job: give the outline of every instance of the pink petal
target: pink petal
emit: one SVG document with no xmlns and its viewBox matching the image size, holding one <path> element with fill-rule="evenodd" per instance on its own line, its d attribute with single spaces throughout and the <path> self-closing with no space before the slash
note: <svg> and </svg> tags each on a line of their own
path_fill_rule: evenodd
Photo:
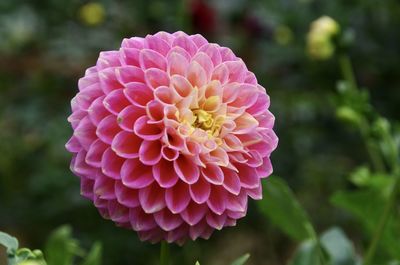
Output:
<svg viewBox="0 0 400 265">
<path fill-rule="evenodd" d="M 270 101 L 268 96 L 264 93 L 260 92 L 258 93 L 257 94 L 257 99 L 246 111 L 253 115 L 253 116 L 258 115 L 259 115 L 267 110 L 269 106 Z"/>
<path fill-rule="evenodd" d="M 224 175 L 224 179 L 223 186 L 227 191 L 235 195 L 237 195 L 239 194 L 241 189 L 241 185 L 240 180 L 238 174 L 234 171 L 229 169 L 223 168 Z"/>
<path fill-rule="evenodd" d="M 177 74 L 183 76 L 184 76 L 189 65 L 189 60 L 183 55 L 177 52 L 170 52 L 168 55 L 167 59 L 168 63 L 168 67 L 167 67 L 169 75 L 173 76 L 171 75 Z"/>
<path fill-rule="evenodd" d="M 178 180 L 178 176 L 175 171 L 173 167 L 173 163 L 170 162 L 163 159 L 161 159 L 158 163 L 154 165 L 152 169 L 153 175 L 155 179 L 161 187 L 166 188 L 170 188 L 174 186 L 177 182 Z"/>
<path fill-rule="evenodd" d="M 249 166 L 241 164 L 236 165 L 236 166 L 239 171 L 238 173 L 242 187 L 250 189 L 255 188 L 259 185 L 260 180 L 257 173 L 255 169 Z"/>
<path fill-rule="evenodd" d="M 124 66 L 115 69 L 115 74 L 118 81 L 122 84 L 127 84 L 133 82 L 139 82 L 143 83 L 145 81 L 144 77 L 144 73 L 142 69 L 138 67 L 134 66 Z"/>
<path fill-rule="evenodd" d="M 85 158 L 86 163 L 94 167 L 100 168 L 101 166 L 102 155 L 109 146 L 99 139 L 97 139 L 91 144 Z"/>
<path fill-rule="evenodd" d="M 199 180 L 195 183 L 191 185 L 190 186 L 190 195 L 194 202 L 201 204 L 207 201 L 209 198 L 211 191 L 211 185 L 205 179 L 201 178 L 199 178 Z"/>
<path fill-rule="evenodd" d="M 118 80 L 116 75 L 115 68 L 108 68 L 104 70 L 98 72 L 100 86 L 105 95 L 116 89 L 119 89 L 123 87 L 123 86 L 119 80 Z"/>
<path fill-rule="evenodd" d="M 98 84 L 99 87 L 99 79 L 98 75 L 97 70 L 93 73 L 84 74 L 86 75 L 78 80 L 78 85 L 79 91 L 85 90 L 86 88 L 91 86 L 95 84 Z"/>
<path fill-rule="evenodd" d="M 166 56 L 168 52 L 171 48 L 168 42 L 161 38 L 156 36 L 148 35 L 145 38 L 145 46 L 151 50 L 154 50 L 161 54 L 161 55 Z"/>
<path fill-rule="evenodd" d="M 121 46 L 121 47 L 126 48 L 135 48 L 140 49 L 144 48 L 144 38 L 140 37 L 133 37 L 131 38 L 127 38 L 123 39 Z"/>
<path fill-rule="evenodd" d="M 144 49 L 140 51 L 139 60 L 141 68 L 144 70 L 151 68 L 157 68 L 166 71 L 167 65 L 167 63 L 165 57 L 157 51 L 148 49 Z"/>
<path fill-rule="evenodd" d="M 193 160 L 186 156 L 182 155 L 177 158 L 179 159 L 174 160 L 174 168 L 178 175 L 181 180 L 188 184 L 192 184 L 198 181 L 200 174 L 200 172 L 198 166 L 193 161 Z"/>
<path fill-rule="evenodd" d="M 89 117 L 93 124 L 96 126 L 99 124 L 102 119 L 111 114 L 104 106 L 103 101 L 105 97 L 106 96 L 102 96 L 93 101 L 88 110 Z"/>
<path fill-rule="evenodd" d="M 117 133 L 121 131 L 121 130 L 117 123 L 117 117 L 111 114 L 102 120 L 99 124 L 96 131 L 96 135 L 104 142 L 111 145 L 113 140 L 113 139 Z"/>
<path fill-rule="evenodd" d="M 160 141 L 156 140 L 157 141 L 151 141 L 144 140 L 141 144 L 139 151 L 139 158 L 142 163 L 146 165 L 154 165 L 158 163 L 160 161 L 161 157 L 161 145 Z"/>
<path fill-rule="evenodd" d="M 85 150 L 88 150 L 93 141 L 96 140 L 96 129 L 93 125 L 87 115 L 86 117 L 81 120 L 79 124 L 76 128 L 74 132 L 74 135 L 81 145 Z"/>
<path fill-rule="evenodd" d="M 109 177 L 115 179 L 120 179 L 121 177 L 120 171 L 122 166 L 125 161 L 126 160 L 120 157 L 110 148 L 108 148 L 103 154 L 101 163 L 102 165 L 102 172 Z"/>
<path fill-rule="evenodd" d="M 152 168 L 148 166 L 143 165 L 138 159 L 127 159 L 123 164 L 121 169 L 121 173 L 122 183 L 126 186 L 135 189 L 140 189 L 145 187 L 151 184 L 154 180 L 152 173 Z"/>
<path fill-rule="evenodd" d="M 157 223 L 156 223 L 152 214 L 147 214 L 143 211 L 141 207 L 138 207 L 134 208 L 130 208 L 129 215 L 129 219 L 131 223 L 133 230 L 138 231 L 147 231 L 156 227 L 157 227 Z"/>
<path fill-rule="evenodd" d="M 253 189 L 248 189 L 247 191 L 247 195 L 251 197 L 252 199 L 257 200 L 261 200 L 263 196 L 262 191 L 262 186 L 260 182 L 260 185 L 257 187 Z"/>
<path fill-rule="evenodd" d="M 163 135 L 163 131 L 159 128 L 157 124 L 148 123 L 149 119 L 147 116 L 143 116 L 139 118 L 135 121 L 134 127 L 134 131 L 137 135 L 143 139 L 148 140 L 155 140 L 159 139 Z"/>
<path fill-rule="evenodd" d="M 209 225 L 214 228 L 218 230 L 220 230 L 224 227 L 227 217 L 227 215 L 225 214 L 218 215 L 214 214 L 211 212 L 209 212 L 206 216 L 206 220 Z"/>
<path fill-rule="evenodd" d="M 247 193 L 246 191 L 242 191 L 237 195 L 229 194 L 229 192 L 226 196 L 226 208 L 230 211 L 242 213 L 246 212 L 247 208 L 247 202 L 248 200 Z"/>
<path fill-rule="evenodd" d="M 232 50 L 226 47 L 219 47 L 219 49 L 221 56 L 223 62 L 228 61 L 233 61 L 237 60 L 237 58 L 232 51 Z"/>
<path fill-rule="evenodd" d="M 98 173 L 94 181 L 94 185 L 93 190 L 95 195 L 100 198 L 102 199 L 109 200 L 116 199 L 114 185 L 115 187 L 115 180 L 112 179 L 100 173 L 99 175 Z"/>
<path fill-rule="evenodd" d="M 196 240 L 197 238 L 201 237 L 205 239 L 208 239 L 211 235 L 214 230 L 214 229 L 210 227 L 207 223 L 205 219 L 195 225 L 190 227 L 189 234 L 189 235 L 192 240 Z"/>
<path fill-rule="evenodd" d="M 238 92 L 239 92 L 235 100 L 229 103 L 231 104 L 228 105 L 238 108 L 247 108 L 253 105 L 257 100 L 257 95 L 258 97 L 257 87 L 253 85 L 243 84 L 241 84 Z"/>
<path fill-rule="evenodd" d="M 198 204 L 194 202 L 191 202 L 188 206 L 181 214 L 182 217 L 185 221 L 187 223 L 191 226 L 193 226 L 200 222 L 203 218 L 205 215 L 207 211 L 207 207 L 206 204 Z"/>
<path fill-rule="evenodd" d="M 124 223 L 129 222 L 129 208 L 125 207 L 125 206 L 120 204 L 117 200 L 110 200 L 108 204 L 108 208 L 110 217 L 110 219 L 116 223 Z"/>
<path fill-rule="evenodd" d="M 80 188 L 80 194 L 84 197 L 90 200 L 92 200 L 94 199 L 94 195 L 93 191 L 94 181 L 91 179 L 83 177 L 81 177 Z"/>
<path fill-rule="evenodd" d="M 163 158 L 168 161 L 173 161 L 177 159 L 179 155 L 179 151 L 178 151 L 167 146 L 162 146 L 161 153 Z"/>
<path fill-rule="evenodd" d="M 185 146 L 185 141 L 182 136 L 178 134 L 174 128 L 168 127 L 165 129 L 165 133 L 162 138 L 163 141 L 169 148 L 177 150 L 182 150 Z"/>
<path fill-rule="evenodd" d="M 115 192 L 118 202 L 127 207 L 132 208 L 136 207 L 140 205 L 139 200 L 138 194 L 138 190 L 129 188 L 124 185 L 121 181 L 116 181 L 115 184 Z"/>
<path fill-rule="evenodd" d="M 255 170 L 260 178 L 265 178 L 272 174 L 273 170 L 273 168 L 269 157 L 265 157 L 263 160 L 263 164 Z"/>
<path fill-rule="evenodd" d="M 257 120 L 251 115 L 246 112 L 245 111 L 242 115 L 235 119 L 235 122 L 236 126 L 234 132 L 236 134 L 245 134 L 250 132 L 256 128 L 259 124 Z"/>
<path fill-rule="evenodd" d="M 190 196 L 188 186 L 187 184 L 181 181 L 178 181 L 176 185 L 166 190 L 165 197 L 166 202 L 167 206 L 171 211 L 173 214 L 179 213 L 186 209 L 190 201 Z"/>
<path fill-rule="evenodd" d="M 211 190 L 209 198 L 207 202 L 207 204 L 209 207 L 215 214 L 220 215 L 225 211 L 226 207 L 226 198 L 227 194 L 224 188 L 220 186 L 211 186 Z"/>
<path fill-rule="evenodd" d="M 142 83 L 134 82 L 126 84 L 126 89 L 122 90 L 124 94 L 129 101 L 136 106 L 143 108 L 145 108 L 146 104 L 153 99 L 153 91 L 146 85 Z"/>
<path fill-rule="evenodd" d="M 210 80 L 214 67 L 213 63 L 210 58 L 206 53 L 202 52 L 198 52 L 192 59 L 192 61 L 196 61 L 205 71 L 206 72 L 207 80 Z"/>
<path fill-rule="evenodd" d="M 166 72 L 156 68 L 150 68 L 145 71 L 145 79 L 146 83 L 150 88 L 155 89 L 160 86 L 169 86 L 170 81 L 168 76 L 166 73 Z"/>
<path fill-rule="evenodd" d="M 229 78 L 228 78 L 230 82 L 236 82 L 243 83 L 246 77 L 247 68 L 242 60 L 238 60 L 236 61 L 228 61 L 224 63 L 228 68 L 229 72 Z"/>
<path fill-rule="evenodd" d="M 140 67 L 139 58 L 140 50 L 136 48 L 121 48 L 120 51 L 121 61 L 124 66 L 127 65 L 131 66 Z"/>
<path fill-rule="evenodd" d="M 120 66 L 119 56 L 119 52 L 117 51 L 102 51 L 101 53 L 100 51 L 99 57 L 96 64 L 97 69 L 100 70 L 112 67 Z"/>
<path fill-rule="evenodd" d="M 182 217 L 178 214 L 172 214 L 169 210 L 165 209 L 163 210 L 158 212 L 154 214 L 154 216 L 155 220 L 160 227 L 165 231 L 170 231 L 175 229 L 180 226 L 183 222 Z"/>
<path fill-rule="evenodd" d="M 204 45 L 198 50 L 205 53 L 209 56 L 213 63 L 214 67 L 215 67 L 221 64 L 222 61 L 220 52 L 219 51 L 219 46 L 216 44 L 208 44 Z"/>
<path fill-rule="evenodd" d="M 197 87 L 199 88 L 206 84 L 209 80 L 207 76 L 207 72 L 205 70 L 198 62 L 194 61 L 192 61 L 189 66 L 187 70 L 186 76 L 188 80 L 192 85 Z"/>
<path fill-rule="evenodd" d="M 69 152 L 76 153 L 83 149 L 82 148 L 81 144 L 79 142 L 76 137 L 72 136 L 68 141 L 65 146 L 65 147 Z"/>
<path fill-rule="evenodd" d="M 141 117 L 145 115 L 146 115 L 145 110 L 135 106 L 131 105 L 129 106 L 128 106 L 120 112 L 117 118 L 117 122 L 120 127 L 124 130 L 130 132 L 134 132 L 134 125 L 137 120 Z"/>
<path fill-rule="evenodd" d="M 104 94 L 99 85 L 97 83 L 87 87 L 76 95 L 74 99 L 79 107 L 79 108 L 83 110 L 87 110 L 95 99 L 104 95 Z"/>
<path fill-rule="evenodd" d="M 192 94 L 193 88 L 191 84 L 187 79 L 182 76 L 178 75 L 173 75 L 171 78 L 171 87 L 176 91 L 179 96 L 183 97 L 187 97 Z"/>
<path fill-rule="evenodd" d="M 202 35 L 198 34 L 193 34 L 195 35 L 191 35 L 190 38 L 196 45 L 199 48 L 206 44 L 208 44 L 208 42 Z"/>
<path fill-rule="evenodd" d="M 112 142 L 112 150 L 119 156 L 125 158 L 135 158 L 139 157 L 139 149 L 141 144 L 143 140 L 134 134 L 124 131 L 120 131 L 114 138 Z"/>
<path fill-rule="evenodd" d="M 197 47 L 193 41 L 189 38 L 185 36 L 180 36 L 176 38 L 175 39 L 173 42 L 172 47 L 177 46 L 178 46 L 184 49 L 185 50 L 192 56 L 197 52 Z"/>
<path fill-rule="evenodd" d="M 159 187 L 156 183 L 152 184 L 139 190 L 139 200 L 142 207 L 145 212 L 149 214 L 157 212 L 163 209 L 166 205 L 164 197 L 164 190 Z"/>
<path fill-rule="evenodd" d="M 154 92 L 154 97 L 161 102 L 165 104 L 171 104 L 169 105 L 176 103 L 179 99 L 180 97 L 175 90 L 169 87 L 163 86 L 159 86 Z"/>
<path fill-rule="evenodd" d="M 103 102 L 104 105 L 107 110 L 116 115 L 129 105 L 130 105 L 130 103 L 125 96 L 122 89 L 117 89 L 108 94 L 104 99 Z"/>
<path fill-rule="evenodd" d="M 156 100 L 151 100 L 153 101 L 148 102 L 146 106 L 146 110 L 147 114 L 151 119 L 151 120 L 156 122 L 161 121 L 164 117 L 164 106 L 160 101 Z"/>
<path fill-rule="evenodd" d="M 86 163 L 85 158 L 87 153 L 83 150 L 76 155 L 76 156 L 73 162 L 73 172 L 77 174 L 78 175 L 83 175 L 89 178 L 95 178 L 98 172 L 98 169 L 91 166 Z"/>
<path fill-rule="evenodd" d="M 207 164 L 206 167 L 201 169 L 202 176 L 209 182 L 212 184 L 216 185 L 220 185 L 223 183 L 224 179 L 224 175 L 220 167 L 212 164 Z"/>
</svg>

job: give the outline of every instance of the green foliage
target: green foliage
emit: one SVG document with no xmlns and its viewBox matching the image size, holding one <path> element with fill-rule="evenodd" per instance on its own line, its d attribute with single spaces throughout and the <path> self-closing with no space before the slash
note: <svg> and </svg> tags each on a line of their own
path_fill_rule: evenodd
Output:
<svg viewBox="0 0 400 265">
<path fill-rule="evenodd" d="M 262 213 L 272 222 L 286 233 L 287 235 L 296 240 L 302 240 L 314 237 L 314 231 L 307 215 L 284 180 L 276 176 L 272 176 L 264 183 L 263 190 L 263 200 L 259 201 L 258 205 Z"/>
<path fill-rule="evenodd" d="M 49 237 L 46 244 L 45 251 L 47 261 L 49 265 L 73 265 L 76 256 L 84 259 L 80 264 L 83 265 L 100 265 L 101 263 L 102 245 L 97 241 L 92 247 L 89 253 L 86 255 L 85 251 L 80 247 L 79 241 L 72 237 L 72 230 L 70 226 L 65 225 L 55 230 Z"/>
<path fill-rule="evenodd" d="M 16 238 L 9 235 L 5 233 L 0 231 L 0 244 L 6 247 L 7 253 L 8 254 L 14 254 L 18 248 L 18 241 Z"/>
<path fill-rule="evenodd" d="M 317 243 L 313 240 L 307 240 L 300 244 L 300 245 L 295 254 L 293 259 L 290 263 L 290 265 L 305 265 L 316 264 L 320 264 L 319 253 L 319 248 Z"/>
<path fill-rule="evenodd" d="M 250 254 L 246 254 L 237 259 L 233 262 L 232 261 L 231 265 L 244 265 L 250 257 Z"/>
</svg>

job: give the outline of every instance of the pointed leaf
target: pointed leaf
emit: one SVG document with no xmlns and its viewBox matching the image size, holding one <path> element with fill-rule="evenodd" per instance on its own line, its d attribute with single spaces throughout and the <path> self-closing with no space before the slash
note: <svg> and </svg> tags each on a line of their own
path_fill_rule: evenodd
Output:
<svg viewBox="0 0 400 265">
<path fill-rule="evenodd" d="M 320 242 L 329 255 L 331 261 L 331 265 L 356 265 L 356 258 L 352 242 L 351 242 L 340 228 L 334 227 L 323 233 L 320 238 Z"/>
<path fill-rule="evenodd" d="M 95 242 L 90 251 L 84 260 L 81 265 L 101 265 L 102 253 L 102 244 L 99 242 Z"/>
<path fill-rule="evenodd" d="M 237 259 L 233 262 L 232 261 L 231 265 L 241 265 L 245 264 L 250 257 L 250 253 L 249 255 L 248 253 L 244 255 Z"/>
</svg>

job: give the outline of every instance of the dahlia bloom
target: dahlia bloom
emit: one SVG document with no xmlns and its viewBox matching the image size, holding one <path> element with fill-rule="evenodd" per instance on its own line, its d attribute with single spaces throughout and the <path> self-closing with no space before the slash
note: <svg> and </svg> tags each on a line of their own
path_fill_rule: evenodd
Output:
<svg viewBox="0 0 400 265">
<path fill-rule="evenodd" d="M 274 117 L 268 110 L 270 101 L 263 87 L 258 85 L 255 75 L 247 69 L 243 61 L 234 55 L 230 49 L 210 43 L 200 35 L 188 35 L 182 32 L 172 33 L 160 32 L 143 38 L 135 37 L 123 40 L 121 48 L 116 51 L 101 52 L 96 65 L 88 69 L 79 82 L 79 91 L 72 101 L 72 113 L 69 119 L 74 132 L 65 147 L 73 154 L 71 169 L 80 178 L 82 195 L 92 201 L 104 218 L 113 220 L 117 225 L 137 231 L 141 239 L 153 242 L 164 240 L 181 244 L 187 239 L 208 238 L 215 229 L 219 230 L 226 226 L 235 226 L 236 220 L 246 215 L 248 197 L 261 200 L 262 194 L 261 179 L 270 175 L 272 171 L 270 155 L 277 145 L 278 140 L 273 130 Z"/>
</svg>

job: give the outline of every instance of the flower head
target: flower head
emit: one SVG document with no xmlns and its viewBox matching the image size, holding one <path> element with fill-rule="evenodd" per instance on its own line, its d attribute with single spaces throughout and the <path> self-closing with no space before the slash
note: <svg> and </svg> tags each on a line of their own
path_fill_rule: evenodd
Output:
<svg viewBox="0 0 400 265">
<path fill-rule="evenodd" d="M 72 101 L 72 115 L 68 118 L 75 132 L 65 147 L 73 154 L 71 169 L 81 180 L 81 194 L 93 201 L 103 217 L 114 221 L 117 225 L 137 231 L 141 239 L 156 242 L 163 240 L 180 243 L 188 239 L 208 238 L 213 230 L 235 225 L 237 219 L 246 215 L 248 197 L 259 200 L 262 195 L 260 179 L 270 175 L 272 171 L 270 155 L 277 145 L 277 138 L 273 130 L 274 116 L 268 111 L 269 99 L 263 87 L 258 85 L 254 74 L 247 69 L 243 61 L 234 55 L 230 49 L 209 43 L 200 35 L 188 35 L 182 32 L 170 33 L 161 32 L 143 38 L 135 37 L 123 40 L 121 48 L 117 51 L 102 52 L 95 66 L 87 69 L 84 77 L 79 80 L 79 92 Z"/>
</svg>

